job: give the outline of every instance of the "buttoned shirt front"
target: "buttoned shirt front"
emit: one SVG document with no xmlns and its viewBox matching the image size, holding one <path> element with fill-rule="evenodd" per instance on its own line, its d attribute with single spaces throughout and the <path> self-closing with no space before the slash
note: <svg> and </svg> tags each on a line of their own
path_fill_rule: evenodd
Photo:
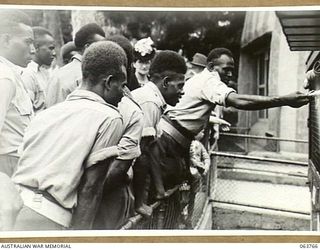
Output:
<svg viewBox="0 0 320 250">
<path fill-rule="evenodd" d="M 185 94 L 181 98 L 175 107 L 169 109 L 165 112 L 169 117 L 171 119 L 176 121 L 180 125 L 195 135 L 199 133 L 204 127 L 208 121 L 212 110 L 216 107 L 216 105 L 226 106 L 226 98 L 231 92 L 235 92 L 235 90 L 226 86 L 220 79 L 219 74 L 215 71 L 211 72 L 205 69 L 202 72 L 194 76 L 185 83 L 184 90 Z"/>
<path fill-rule="evenodd" d="M 35 114 L 36 113 L 46 108 L 46 92 L 48 87 L 48 83 L 50 75 L 49 70 L 42 66 L 39 66 L 36 62 L 32 61 L 31 61 L 23 72 L 22 76 L 23 82 L 30 96 L 33 106 Z"/>
<path fill-rule="evenodd" d="M 16 157 L 19 157 L 18 149 L 22 142 L 25 130 L 31 121 L 33 114 L 32 104 L 29 96 L 24 86 L 21 78 L 22 68 L 15 65 L 3 57 L 0 57 L 0 96 L 1 94 L 0 103 L 0 155 L 8 155 Z"/>
<path fill-rule="evenodd" d="M 81 62 L 82 56 L 78 54 L 72 57 L 72 61 L 68 64 L 58 69 L 49 81 L 46 102 L 48 107 L 58 103 L 62 102 L 66 99 L 68 95 L 81 85 L 82 77 Z"/>
<path fill-rule="evenodd" d="M 123 124 L 121 116 L 118 109 L 108 104 L 99 96 L 92 92 L 84 90 L 77 90 L 68 96 L 67 100 L 43 111 L 38 114 L 31 123 L 25 135 L 23 142 L 22 154 L 16 172 L 12 178 L 15 183 L 47 191 L 65 208 L 74 208 L 77 203 L 77 188 L 85 168 L 87 168 L 102 160 L 119 155 L 117 145 L 123 133 Z"/>
<path fill-rule="evenodd" d="M 144 122 L 143 117 L 143 113 L 139 105 L 130 97 L 124 96 L 118 106 L 119 111 L 123 119 L 124 133 L 122 136 L 118 145 L 119 155 L 117 159 L 124 160 L 133 160 L 141 155 L 140 144 Z"/>
<path fill-rule="evenodd" d="M 158 126 L 161 117 L 166 107 L 166 103 L 160 91 L 156 85 L 151 82 L 147 82 L 143 87 L 136 89 L 132 92 L 133 98 L 140 106 L 143 112 L 144 116 L 144 122 L 142 135 L 143 137 L 148 136 L 158 136 L 160 133 Z"/>
</svg>

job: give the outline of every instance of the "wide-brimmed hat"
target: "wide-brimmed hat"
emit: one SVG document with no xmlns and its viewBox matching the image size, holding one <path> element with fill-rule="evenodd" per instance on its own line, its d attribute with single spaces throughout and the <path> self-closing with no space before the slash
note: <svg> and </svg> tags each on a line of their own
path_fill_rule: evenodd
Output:
<svg viewBox="0 0 320 250">
<path fill-rule="evenodd" d="M 194 65 L 202 67 L 206 67 L 207 61 L 207 57 L 204 55 L 200 53 L 196 53 L 193 57 L 192 61 L 190 62 L 193 66 Z"/>
</svg>

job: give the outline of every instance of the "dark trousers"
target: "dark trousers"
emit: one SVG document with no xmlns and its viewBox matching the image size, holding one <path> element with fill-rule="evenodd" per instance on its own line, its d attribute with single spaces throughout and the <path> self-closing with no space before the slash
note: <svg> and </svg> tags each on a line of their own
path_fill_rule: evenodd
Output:
<svg viewBox="0 0 320 250">
<path fill-rule="evenodd" d="M 134 215 L 133 202 L 133 197 L 129 185 L 129 181 L 125 179 L 115 187 L 105 187 L 104 192 L 99 209 L 94 222 L 93 229 L 100 229 L 109 230 L 120 229 L 130 217 Z"/>
<path fill-rule="evenodd" d="M 165 190 L 170 189 L 181 183 L 188 178 L 190 174 L 189 167 L 189 146 L 183 147 L 179 144 L 169 135 L 165 132 L 163 132 L 160 138 L 154 141 L 150 144 L 149 151 L 151 171 L 152 180 L 155 185 L 155 190 L 161 189 L 163 186 Z"/>
<path fill-rule="evenodd" d="M 147 203 L 148 195 L 150 184 L 150 160 L 149 147 L 152 141 L 154 140 L 153 137 L 144 137 L 141 141 L 140 146 L 141 150 L 141 154 L 136 160 L 134 165 L 133 166 L 133 177 L 132 184 L 135 201 L 135 207 L 138 208 L 142 206 L 143 204 Z"/>
</svg>

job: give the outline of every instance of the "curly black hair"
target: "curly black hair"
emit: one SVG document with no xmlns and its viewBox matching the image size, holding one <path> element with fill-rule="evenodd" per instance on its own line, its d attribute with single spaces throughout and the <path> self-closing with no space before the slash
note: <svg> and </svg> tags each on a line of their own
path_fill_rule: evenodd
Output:
<svg viewBox="0 0 320 250">
<path fill-rule="evenodd" d="M 132 45 L 129 40 L 125 37 L 121 35 L 114 35 L 106 38 L 106 41 L 112 41 L 116 43 L 122 47 L 122 48 L 125 52 L 128 60 L 128 67 L 133 61 L 133 50 L 134 50 Z"/>
<path fill-rule="evenodd" d="M 76 47 L 80 49 L 84 48 L 85 44 L 89 43 L 93 36 L 97 34 L 102 36 L 105 37 L 105 33 L 101 27 L 98 24 L 94 23 L 90 23 L 81 27 L 79 30 L 75 35 L 74 44 L 75 42 Z"/>
<path fill-rule="evenodd" d="M 163 50 L 165 51 L 160 51 L 155 57 L 152 62 L 150 68 L 149 73 L 151 77 L 158 75 L 162 76 L 171 72 L 172 73 L 185 74 L 187 70 L 187 67 L 184 58 L 176 52 L 175 51 L 167 50 Z"/>
<path fill-rule="evenodd" d="M 82 74 L 84 79 L 88 79 L 93 84 L 97 83 L 100 77 L 106 75 L 113 75 L 114 78 L 120 79 L 125 78 L 125 75 L 122 73 L 121 66 L 127 66 L 127 60 L 126 55 L 123 49 L 117 44 L 113 42 L 109 41 L 100 41 L 90 45 L 86 50 L 83 56 L 82 61 Z"/>
<path fill-rule="evenodd" d="M 229 49 L 225 48 L 216 48 L 212 50 L 211 50 L 207 58 L 207 63 L 212 62 L 213 62 L 217 59 L 221 57 L 221 55 L 226 55 L 230 57 L 233 57 L 233 55 L 231 51 Z"/>
</svg>

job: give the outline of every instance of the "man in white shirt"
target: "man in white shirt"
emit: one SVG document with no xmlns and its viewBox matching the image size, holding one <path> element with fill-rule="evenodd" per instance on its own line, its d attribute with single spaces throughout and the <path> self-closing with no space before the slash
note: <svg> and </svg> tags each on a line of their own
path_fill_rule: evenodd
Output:
<svg viewBox="0 0 320 250">
<path fill-rule="evenodd" d="M 32 104 L 22 81 L 21 75 L 22 71 L 22 67 L 26 67 L 31 60 L 31 56 L 34 51 L 33 40 L 33 32 L 30 26 L 30 21 L 28 16 L 24 13 L 20 11 L 8 11 L 2 10 L 0 13 L 1 18 L 0 27 L 0 113 L 0 172 L 3 172 L 9 176 L 11 176 L 15 170 L 19 157 L 18 149 L 22 141 L 26 128 L 29 124 L 33 115 Z"/>
<path fill-rule="evenodd" d="M 73 219 L 73 229 L 101 229 L 107 230 L 114 229 L 118 229 L 126 222 L 128 218 L 134 214 L 132 194 L 130 188 L 130 180 L 127 173 L 133 162 L 141 154 L 140 147 L 143 125 L 143 114 L 139 105 L 134 101 L 128 88 L 126 88 L 124 96 L 118 106 L 119 111 L 122 116 L 124 132 L 117 146 L 119 155 L 112 162 L 109 167 L 106 180 L 103 184 L 103 191 L 101 203 L 97 212 L 86 210 L 93 215 L 94 221 L 92 228 L 88 227 L 91 223 L 92 219 L 88 220 L 83 220 L 82 217 L 74 216 Z M 133 54 L 133 47 L 128 39 L 119 35 L 107 37 L 106 40 L 115 42 L 123 48 L 126 54 L 128 62 L 127 72 L 130 72 L 130 66 L 132 62 Z M 89 180 L 83 179 L 83 181 L 93 181 Z M 100 185 L 98 182 L 96 185 Z"/>
<path fill-rule="evenodd" d="M 26 69 L 23 72 L 22 76 L 25 87 L 26 87 L 31 99 L 35 114 L 47 107 L 45 102 L 50 74 L 48 69 L 50 66 L 56 55 L 55 48 L 55 42 L 53 37 L 51 33 L 46 29 L 42 27 L 33 27 L 35 52 L 33 59 L 28 65 Z"/>
<path fill-rule="evenodd" d="M 229 107 L 230 106 L 240 109 L 247 110 L 257 110 L 283 106 L 288 106 L 297 108 L 307 104 L 311 97 L 307 95 L 298 92 L 282 96 L 277 96 L 271 97 L 267 96 L 247 95 L 237 94 L 235 90 L 227 86 L 220 78 L 218 69 L 216 67 L 214 50 L 208 56 L 206 68 L 200 73 L 196 75 L 187 81 L 184 88 L 184 94 L 180 99 L 177 105 L 167 110 L 159 122 L 159 126 L 163 132 L 160 138 L 153 144 L 149 148 L 152 163 L 155 169 L 161 169 L 163 184 L 165 190 L 169 189 L 182 182 L 186 177 L 184 172 L 179 170 L 188 165 L 190 144 L 194 137 L 206 126 L 212 111 L 217 105 Z M 174 150 L 175 154 L 170 153 Z"/>
<path fill-rule="evenodd" d="M 123 120 L 116 106 L 122 97 L 122 90 L 126 81 L 126 67 L 127 63 L 125 54 L 122 48 L 115 43 L 103 41 L 92 44 L 87 50 L 83 57 L 82 67 L 83 71 L 83 83 L 81 87 L 68 96 L 67 100 L 43 111 L 37 115 L 31 123 L 25 135 L 22 148 L 23 152 L 17 170 L 12 179 L 19 186 L 21 196 L 24 202 L 24 206 L 18 215 L 15 227 L 16 230 L 51 230 L 69 228 L 74 210 L 79 206 L 84 219 L 88 214 L 88 210 L 81 210 L 82 206 L 88 207 L 82 201 L 83 196 L 78 195 L 79 186 L 81 178 L 90 178 L 90 173 L 98 169 L 98 175 L 103 179 L 111 159 L 119 155 L 117 145 L 123 133 Z M 84 189 L 83 193 L 93 199 L 99 192 L 94 189 L 100 187 L 95 181 L 87 183 L 89 189 Z M 96 204 L 92 201 L 88 206 Z M 99 61 L 95 60 L 99 56 Z"/>
<path fill-rule="evenodd" d="M 89 45 L 95 42 L 100 41 L 105 39 L 105 33 L 99 25 L 95 23 L 90 23 L 83 26 L 79 29 L 75 35 L 74 43 L 79 53 L 76 54 L 71 58 L 71 62 L 64 66 L 58 69 L 53 76 L 49 81 L 48 91 L 47 96 L 46 102 L 48 107 L 58 103 L 64 101 L 69 94 L 81 85 L 82 74 L 81 69 L 81 64 L 82 56 L 81 56 Z"/>
</svg>

